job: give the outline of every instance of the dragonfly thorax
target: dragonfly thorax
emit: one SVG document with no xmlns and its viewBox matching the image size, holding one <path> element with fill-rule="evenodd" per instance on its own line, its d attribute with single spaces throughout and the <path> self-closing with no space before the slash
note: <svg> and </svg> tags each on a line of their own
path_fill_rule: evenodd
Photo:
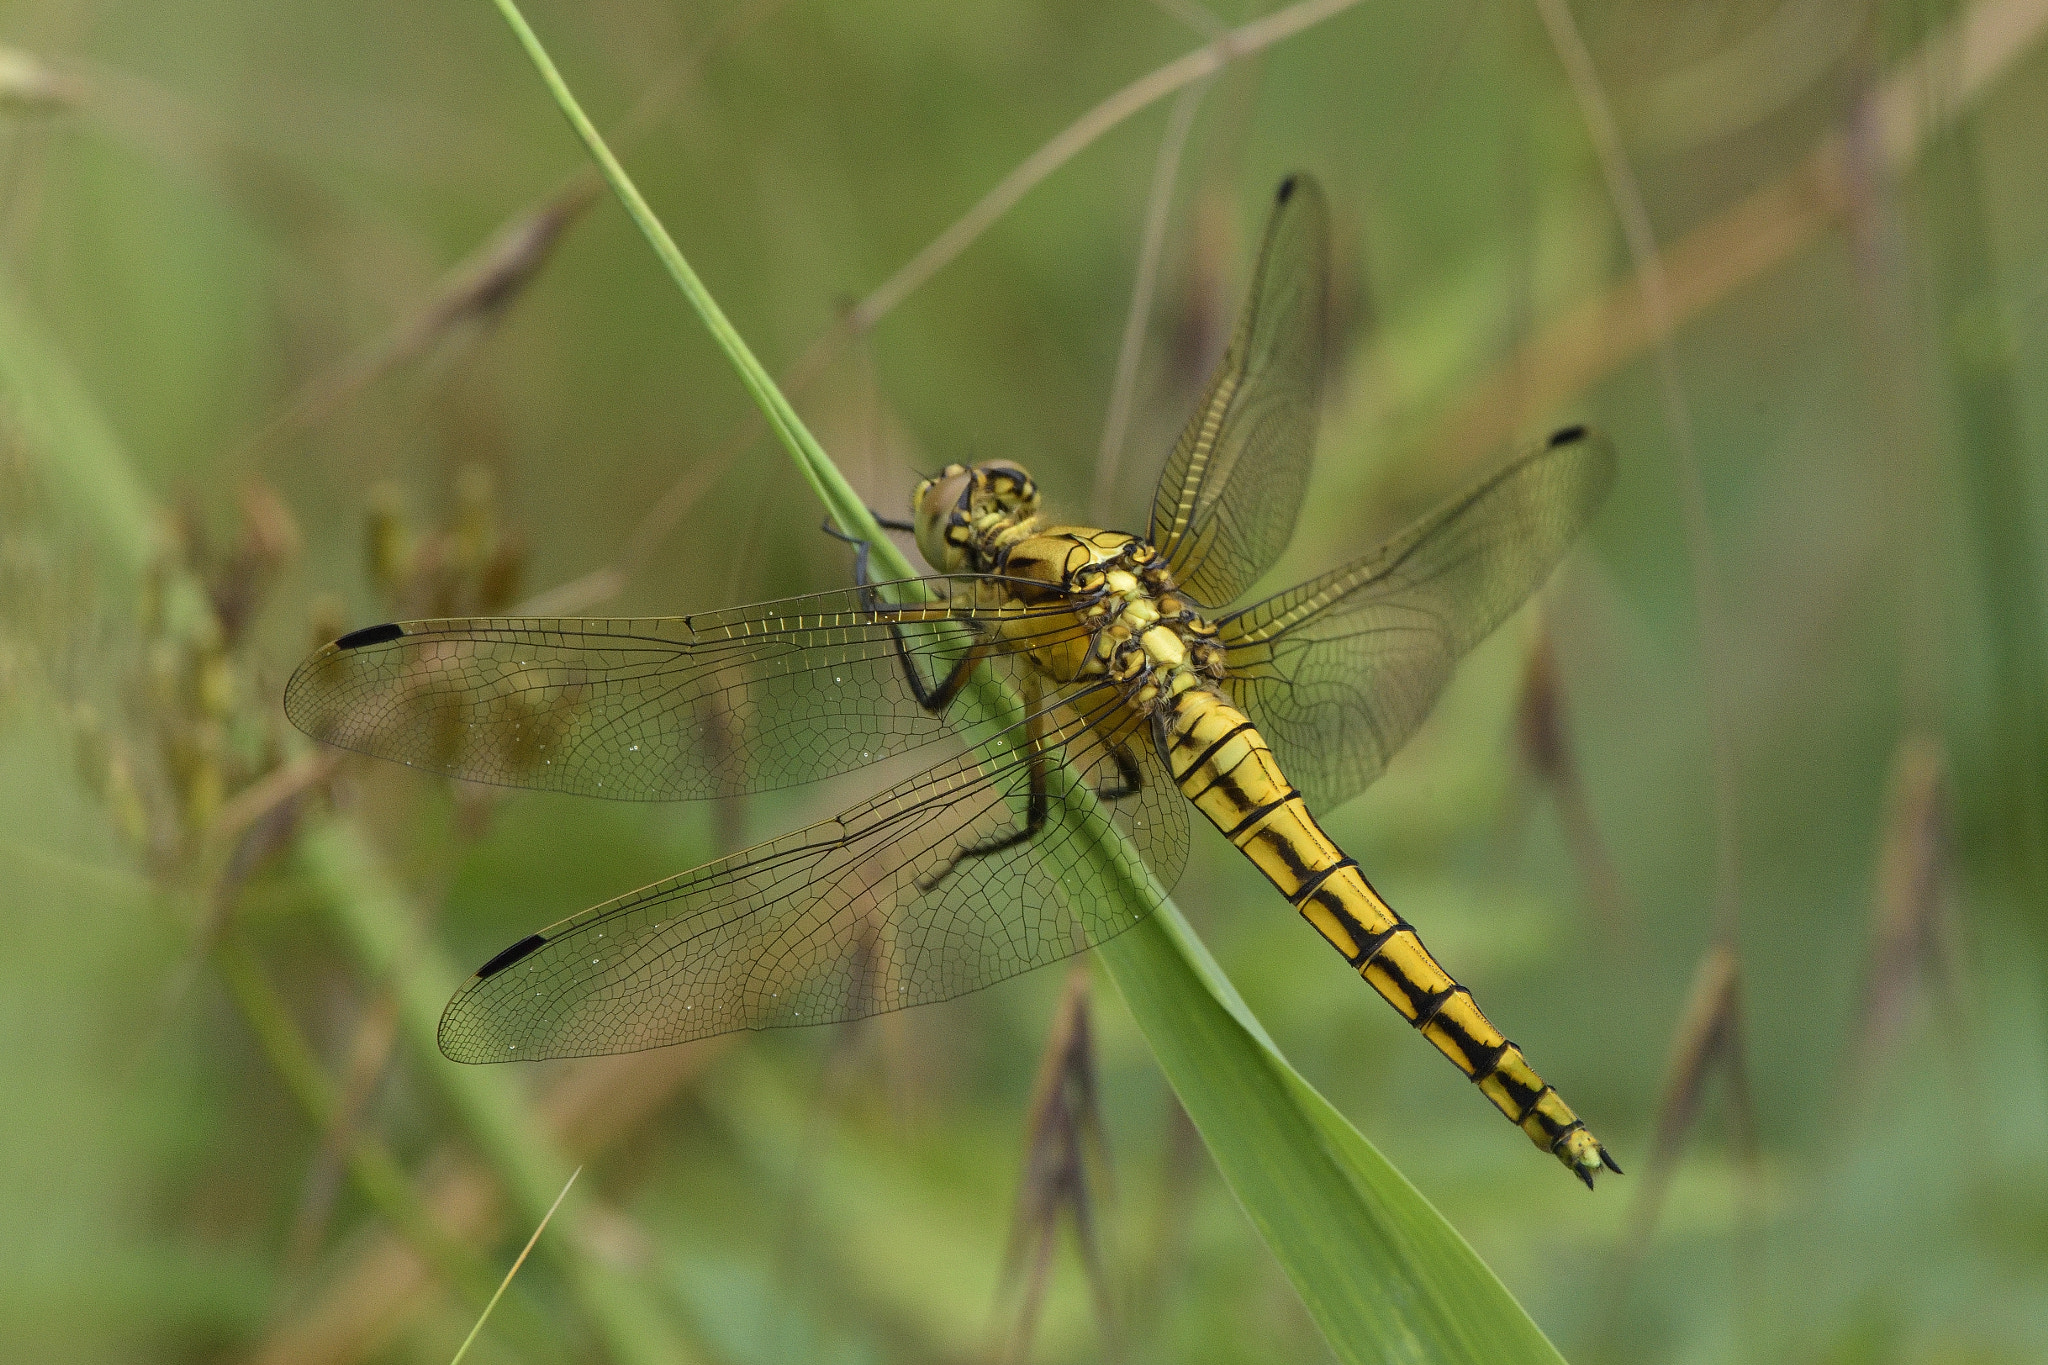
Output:
<svg viewBox="0 0 2048 1365">
<path fill-rule="evenodd" d="M 1069 605 L 1086 629 L 1085 635 L 1055 636 L 1031 651 L 1041 670 L 1062 683 L 1098 678 L 1120 684 L 1131 705 L 1142 714 L 1193 687 L 1213 685 L 1225 676 L 1225 651 L 1216 638 L 1216 630 L 1176 586 L 1170 569 L 1151 543 L 1123 533 L 1079 527 L 1038 527 L 1004 549 L 995 570 L 1018 585 L 1018 598 L 1037 603 L 1060 601 Z"/>
</svg>

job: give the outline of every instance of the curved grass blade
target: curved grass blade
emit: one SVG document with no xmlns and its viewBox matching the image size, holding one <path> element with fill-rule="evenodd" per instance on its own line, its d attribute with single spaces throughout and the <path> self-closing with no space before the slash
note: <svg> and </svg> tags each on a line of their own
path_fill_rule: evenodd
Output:
<svg viewBox="0 0 2048 1365">
<path fill-rule="evenodd" d="M 1361 1362 L 1558 1362 L 1561 1358 L 1513 1297 L 1442 1216 L 1287 1063 L 1162 891 L 1140 884 L 1136 853 L 1098 845 L 1090 854 L 1103 881 L 1138 903 L 1163 902 L 1161 909 L 1097 950 L 1224 1176 L 1340 1359 Z M 849 533 L 869 538 L 880 573 L 909 578 L 911 571 L 706 292 L 588 119 L 512 0 L 495 0 L 567 118 L 756 399 L 829 510 Z M 1000 687 L 987 685 L 964 694 L 977 704 L 1004 711 Z M 1084 783 L 1068 783 L 1064 800 L 1092 802 Z"/>
</svg>

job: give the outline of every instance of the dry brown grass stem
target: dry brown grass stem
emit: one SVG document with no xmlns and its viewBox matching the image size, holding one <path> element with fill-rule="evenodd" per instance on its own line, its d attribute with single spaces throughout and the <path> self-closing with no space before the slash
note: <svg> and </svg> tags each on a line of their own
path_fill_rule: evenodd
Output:
<svg viewBox="0 0 2048 1365">
<path fill-rule="evenodd" d="M 325 747 L 309 751 L 289 762 L 268 772 L 224 802 L 210 827 L 209 838 L 217 848 L 230 848 L 240 835 L 283 805 L 320 786 L 331 778 L 345 755 L 343 751 Z"/>
<path fill-rule="evenodd" d="M 569 178 L 546 199 L 512 217 L 476 251 L 449 270 L 427 301 L 410 317 L 343 360 L 300 384 L 272 417 L 236 450 L 232 463 L 237 468 L 253 465 L 285 439 L 323 423 L 390 371 L 422 357 L 464 324 L 491 325 L 537 276 L 568 229 L 596 200 L 604 185 L 595 173 L 586 169 Z"/>
<path fill-rule="evenodd" d="M 1630 1207 L 1622 1248 L 1625 1264 L 1632 1265 L 1638 1258 L 1657 1222 L 1687 1137 L 1699 1116 L 1706 1088 L 1716 1071 L 1726 1072 L 1730 1082 L 1727 1107 L 1732 1144 L 1745 1167 L 1757 1160 L 1744 1054 L 1739 963 L 1731 947 L 1717 943 L 1710 946 L 1700 961 L 1682 1019 L 1673 1039 L 1648 1160 Z"/>
<path fill-rule="evenodd" d="M 1949 894 L 1946 763 L 1941 742 L 1926 734 L 1909 734 L 1901 741 L 1895 756 L 1880 838 L 1877 873 L 1863 983 L 1847 1072 L 1852 1099 L 1875 1093 L 1881 1067 L 1895 1051 L 1917 992 L 1929 994 L 1947 1018 L 1951 1042 L 1959 1045 L 1962 1036 L 1954 922 Z M 1960 1065 L 1956 1074 L 1967 1077 L 1970 1067 Z"/>
<path fill-rule="evenodd" d="M 257 461 L 279 443 L 328 419 L 383 376 L 423 356 L 465 324 L 491 325 L 541 272 L 564 234 L 595 203 L 605 187 L 595 167 L 583 164 L 538 201 L 515 213 L 473 253 L 451 268 L 424 304 L 408 318 L 327 369 L 304 381 L 235 454 L 236 468 Z M 618 125 L 613 139 L 622 152 L 653 129 L 689 88 L 706 61 L 720 48 L 738 40 L 789 0 L 754 0 L 738 9 L 662 79 L 645 92 Z"/>
<path fill-rule="evenodd" d="M 530 1255 L 538 1241 L 583 1170 L 580 1165 L 571 1173 L 554 1202 L 540 1220 L 472 1329 L 451 1360 L 451 1365 L 459 1365 L 482 1330 L 500 1299 Z"/>
<path fill-rule="evenodd" d="M 1106 1144 L 1099 1105 L 1087 964 L 1079 963 L 1069 971 L 1066 989 L 1053 1018 L 1026 1113 L 1026 1152 L 1004 1257 L 1003 1283 L 997 1306 L 1017 1296 L 1017 1313 L 998 1355 L 1003 1361 L 1026 1361 L 1044 1305 L 1062 1217 L 1072 1225 L 1083 1269 L 1093 1297 L 1107 1357 L 1117 1356 L 1118 1338 L 1114 1301 L 1102 1252 L 1097 1204 L 1107 1188 Z"/>
</svg>

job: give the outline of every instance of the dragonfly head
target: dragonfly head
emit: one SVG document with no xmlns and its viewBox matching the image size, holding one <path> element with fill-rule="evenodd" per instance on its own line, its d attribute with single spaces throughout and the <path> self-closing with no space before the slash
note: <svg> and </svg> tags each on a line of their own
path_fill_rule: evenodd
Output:
<svg viewBox="0 0 2048 1365">
<path fill-rule="evenodd" d="M 1013 462 L 997 460 L 972 465 L 950 464 L 936 476 L 920 481 L 913 495 L 913 522 L 919 550 L 935 570 L 951 573 L 983 568 L 985 555 L 999 534 L 1038 516 L 1039 493 L 1029 473 Z"/>
</svg>

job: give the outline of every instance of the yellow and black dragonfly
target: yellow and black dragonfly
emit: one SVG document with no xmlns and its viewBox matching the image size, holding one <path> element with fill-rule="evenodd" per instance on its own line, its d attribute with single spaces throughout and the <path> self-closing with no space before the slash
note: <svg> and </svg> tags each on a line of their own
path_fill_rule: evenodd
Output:
<svg viewBox="0 0 2048 1365">
<path fill-rule="evenodd" d="M 1165 465 L 1145 537 L 1051 522 L 1026 471 L 1006 461 L 951 466 L 917 485 L 909 524 L 934 577 L 871 583 L 861 546 L 856 587 L 721 612 L 622 620 L 465 619 L 391 623 L 351 632 L 311 656 L 287 684 L 287 715 L 317 740 L 466 780 L 638 801 L 719 798 L 815 780 L 941 742 L 953 747 L 939 764 L 825 821 L 599 905 L 524 938 L 482 965 L 447 1005 L 438 1039 L 448 1058 L 477 1062 L 628 1052 L 734 1030 L 834 1022 L 958 996 L 1101 943 L 1146 915 L 1182 869 L 1190 803 L 1248 856 L 1320 935 L 1525 1133 L 1589 1185 L 1611 1156 L 1313 819 L 1372 783 L 1430 708 L 1456 662 L 1544 581 L 1607 492 L 1615 471 L 1611 449 L 1583 427 L 1568 428 L 1367 556 L 1263 601 L 1227 612 L 1288 542 L 1306 487 L 1324 367 L 1329 228 L 1323 191 L 1302 175 L 1279 186 L 1247 302 L 1223 362 Z M 1136 852 L 1154 876 L 1111 877 L 1100 861 Z"/>
</svg>

